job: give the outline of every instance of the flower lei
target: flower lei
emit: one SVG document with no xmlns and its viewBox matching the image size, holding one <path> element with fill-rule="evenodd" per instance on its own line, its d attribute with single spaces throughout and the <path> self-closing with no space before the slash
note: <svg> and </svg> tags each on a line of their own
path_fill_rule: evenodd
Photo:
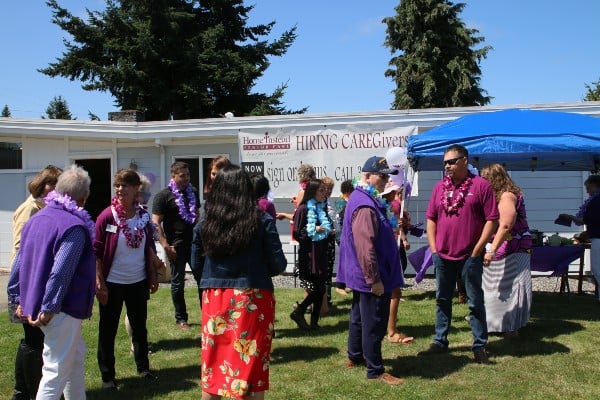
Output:
<svg viewBox="0 0 600 400">
<path fill-rule="evenodd" d="M 580 207 L 578 213 L 577 211 L 576 217 L 580 218 L 584 218 L 583 217 L 589 205 L 592 201 L 593 200 L 600 196 L 600 190 L 599 190 L 592 195 L 588 197 Z"/>
<path fill-rule="evenodd" d="M 81 219 L 84 223 L 87 229 L 91 239 L 93 240 L 95 236 L 95 224 L 87 210 L 86 211 L 83 207 L 79 207 L 75 201 L 67 194 L 63 195 L 53 189 L 44 199 L 45 203 L 48 205 L 52 203 L 59 205 L 62 205 L 62 209 Z"/>
<path fill-rule="evenodd" d="M 443 192 L 440 200 L 441 204 L 447 215 L 458 215 L 458 210 L 463 207 L 469 190 L 472 184 L 473 180 L 471 176 L 467 177 L 467 179 L 463 181 L 458 189 L 458 194 L 454 197 L 454 201 L 451 202 L 452 197 L 450 196 L 454 189 L 454 185 L 450 176 L 445 176 L 443 179 Z"/>
<path fill-rule="evenodd" d="M 380 205 L 386 209 L 386 215 L 387 219 L 391 226 L 394 231 L 398 228 L 398 220 L 391 209 L 391 205 L 382 197 L 380 195 L 377 189 L 373 187 L 370 183 L 364 184 L 359 181 L 358 178 L 353 178 L 353 188 L 360 188 L 369 194 L 370 196 L 379 201 Z"/>
<path fill-rule="evenodd" d="M 313 242 L 319 241 L 324 239 L 328 236 L 332 229 L 331 224 L 324 209 L 325 203 L 317 203 L 314 198 L 307 201 L 307 207 L 308 211 L 307 216 L 307 221 L 306 228 L 308 236 L 312 239 Z M 316 226 L 317 219 L 320 223 L 320 226 L 325 229 L 319 232 L 316 230 Z"/>
<path fill-rule="evenodd" d="M 175 202 L 179 209 L 179 214 L 182 219 L 186 222 L 190 224 L 194 223 L 197 217 L 196 211 L 197 207 L 196 200 L 191 184 L 188 184 L 185 189 L 185 195 L 189 202 L 188 208 L 186 208 L 185 203 L 182 192 L 177 187 L 177 186 L 172 178 L 168 185 L 169 188 L 175 197 Z"/>
<path fill-rule="evenodd" d="M 125 237 L 127 246 L 131 248 L 139 248 L 140 245 L 144 237 L 144 229 L 150 218 L 148 212 L 143 212 L 141 208 L 138 207 L 138 203 L 136 200 L 134 206 L 135 207 L 139 218 L 135 222 L 134 230 L 136 235 L 132 235 L 130 226 L 127 222 L 127 219 L 124 208 L 115 196 L 111 199 L 111 204 L 117 225 Z"/>
</svg>

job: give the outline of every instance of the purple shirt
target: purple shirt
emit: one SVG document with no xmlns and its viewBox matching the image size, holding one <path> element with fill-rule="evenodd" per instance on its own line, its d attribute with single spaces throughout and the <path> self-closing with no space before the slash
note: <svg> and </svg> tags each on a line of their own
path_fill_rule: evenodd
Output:
<svg viewBox="0 0 600 400">
<path fill-rule="evenodd" d="M 450 260 L 462 260 L 468 258 L 481 236 L 485 222 L 498 219 L 499 215 L 493 189 L 486 180 L 478 176 L 474 176 L 463 206 L 458 210 L 458 214 L 448 215 L 442 208 L 441 199 L 444 194 L 443 181 L 438 182 L 433 189 L 426 213 L 426 218 L 436 223 L 436 232 L 435 243 L 437 252 L 442 258 Z M 459 185 L 454 190 L 452 194 L 456 196 Z"/>
<path fill-rule="evenodd" d="M 270 215 L 274 218 L 276 218 L 276 210 L 273 203 L 269 201 L 267 197 L 262 197 L 258 199 L 258 207 L 263 211 Z"/>
</svg>

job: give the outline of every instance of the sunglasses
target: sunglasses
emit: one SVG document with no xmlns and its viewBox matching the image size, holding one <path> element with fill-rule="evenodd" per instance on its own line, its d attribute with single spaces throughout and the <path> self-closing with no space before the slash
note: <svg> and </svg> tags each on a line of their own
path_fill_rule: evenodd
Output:
<svg viewBox="0 0 600 400">
<path fill-rule="evenodd" d="M 461 159 L 465 158 L 465 156 L 461 156 L 459 157 L 458 157 L 446 160 L 443 161 L 444 165 L 454 165 Z"/>
</svg>

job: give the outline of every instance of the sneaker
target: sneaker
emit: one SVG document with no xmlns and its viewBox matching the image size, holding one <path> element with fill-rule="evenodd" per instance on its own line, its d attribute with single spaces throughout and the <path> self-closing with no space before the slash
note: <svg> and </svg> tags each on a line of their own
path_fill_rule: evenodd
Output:
<svg viewBox="0 0 600 400">
<path fill-rule="evenodd" d="M 154 381 L 158 380 L 158 377 L 154 374 L 149 371 L 144 371 L 140 373 L 140 377 L 147 381 Z"/>
<path fill-rule="evenodd" d="M 424 356 L 431 355 L 440 354 L 448 352 L 448 348 L 440 345 L 436 343 L 431 343 L 429 348 L 426 350 L 421 351 L 417 353 L 417 356 Z"/>
<path fill-rule="evenodd" d="M 177 324 L 178 325 L 180 329 L 185 330 L 189 330 L 190 328 L 189 324 L 185 321 L 178 321 Z"/>
<path fill-rule="evenodd" d="M 102 382 L 102 389 L 110 390 L 113 391 L 117 391 L 118 389 L 118 387 L 115 380 L 110 380 L 112 381 Z"/>
<path fill-rule="evenodd" d="M 481 348 L 478 348 L 473 351 L 474 355 L 474 361 L 479 364 L 488 364 L 490 363 L 486 349 L 483 347 L 479 347 Z"/>
<path fill-rule="evenodd" d="M 368 378 L 369 381 L 380 381 L 389 385 L 399 385 L 405 383 L 405 380 L 400 378 L 395 377 L 388 373 L 384 373 L 375 378 Z"/>
</svg>

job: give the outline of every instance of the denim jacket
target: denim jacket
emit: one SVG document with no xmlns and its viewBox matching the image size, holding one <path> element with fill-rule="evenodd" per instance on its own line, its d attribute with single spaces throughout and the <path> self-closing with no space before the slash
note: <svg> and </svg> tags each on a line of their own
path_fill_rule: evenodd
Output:
<svg viewBox="0 0 600 400">
<path fill-rule="evenodd" d="M 192 259 L 193 267 L 202 272 L 202 276 L 200 284 L 200 288 L 248 288 L 274 290 L 271 277 L 278 275 L 286 269 L 287 263 L 276 227 L 275 219 L 266 213 L 261 212 L 261 219 L 263 227 L 252 240 L 246 250 L 239 254 L 220 258 L 205 256 L 201 240 L 202 220 L 194 228 L 192 246 Z"/>
</svg>

